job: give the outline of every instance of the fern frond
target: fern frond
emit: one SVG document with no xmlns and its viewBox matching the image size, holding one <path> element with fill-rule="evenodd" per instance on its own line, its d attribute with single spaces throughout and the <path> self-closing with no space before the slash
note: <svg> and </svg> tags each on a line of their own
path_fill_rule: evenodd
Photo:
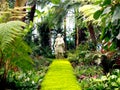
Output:
<svg viewBox="0 0 120 90">
<path fill-rule="evenodd" d="M 16 38 L 18 38 L 23 35 L 24 35 L 25 31 L 24 33 L 23 28 L 26 24 L 24 22 L 18 21 L 8 21 L 10 22 L 0 24 L 0 49 L 3 51 L 7 46 L 8 48 L 10 44 L 14 44 L 12 43 L 14 42 Z"/>
<path fill-rule="evenodd" d="M 34 65 L 32 58 L 31 59 L 30 55 L 32 52 L 31 48 L 26 44 L 28 43 L 26 43 L 21 39 L 17 39 L 17 40 L 14 46 L 12 47 L 16 50 L 15 51 L 14 50 L 15 54 L 11 61 L 11 64 L 14 65 L 18 66 L 18 67 L 24 71 L 26 70 L 30 70 L 33 69 L 33 63 Z"/>
<path fill-rule="evenodd" d="M 26 30 L 24 30 L 23 26 L 24 28 L 26 24 L 24 22 L 18 21 L 8 21 L 10 22 L 0 24 L 0 51 L 3 53 L 4 57 L 3 61 L 5 64 L 8 59 L 10 60 L 10 65 L 8 66 L 16 66 L 22 70 L 34 69 L 32 68 L 34 67 L 32 67 L 34 63 L 33 62 L 31 57 L 30 56 L 32 52 L 31 48 L 26 44 L 28 43 L 25 43 L 23 39 L 24 35 L 26 35 Z"/>
</svg>

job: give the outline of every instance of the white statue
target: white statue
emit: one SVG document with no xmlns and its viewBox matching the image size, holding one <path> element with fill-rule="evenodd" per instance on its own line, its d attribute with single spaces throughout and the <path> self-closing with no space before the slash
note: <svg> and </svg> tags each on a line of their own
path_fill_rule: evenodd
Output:
<svg viewBox="0 0 120 90">
<path fill-rule="evenodd" d="M 64 58 L 64 54 L 65 50 L 64 51 L 65 47 L 65 44 L 62 36 L 60 35 L 62 34 L 58 34 L 56 39 L 55 40 L 54 48 L 55 50 L 55 54 L 56 58 L 60 59 L 58 58 Z"/>
</svg>

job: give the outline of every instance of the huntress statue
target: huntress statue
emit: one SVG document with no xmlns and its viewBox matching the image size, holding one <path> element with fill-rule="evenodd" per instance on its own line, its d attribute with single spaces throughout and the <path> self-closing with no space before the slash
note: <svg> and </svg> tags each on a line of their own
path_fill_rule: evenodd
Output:
<svg viewBox="0 0 120 90">
<path fill-rule="evenodd" d="M 65 48 L 65 43 L 61 34 L 57 34 L 57 39 L 56 37 L 54 46 L 55 52 L 55 57 L 58 59 L 64 58 Z"/>
</svg>

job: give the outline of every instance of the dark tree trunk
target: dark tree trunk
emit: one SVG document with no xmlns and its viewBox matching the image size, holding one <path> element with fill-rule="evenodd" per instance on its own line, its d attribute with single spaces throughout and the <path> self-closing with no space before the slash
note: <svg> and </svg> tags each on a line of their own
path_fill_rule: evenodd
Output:
<svg viewBox="0 0 120 90">
<path fill-rule="evenodd" d="M 91 36 L 92 41 L 94 44 L 95 46 L 97 44 L 95 34 L 93 26 L 91 22 L 89 22 L 88 25 L 88 29 L 90 33 L 90 38 Z"/>
<path fill-rule="evenodd" d="M 86 37 L 85 30 L 88 30 L 85 28 L 81 28 L 77 27 L 76 32 L 75 40 L 76 42 L 75 41 L 76 47 L 76 49 L 79 45 L 79 44 L 83 43 L 87 40 Z"/>
<path fill-rule="evenodd" d="M 0 60 L 0 69 L 2 67 L 3 61 L 4 55 L 3 57 L 3 53 L 0 49 L 0 55 L 1 53 Z"/>
<path fill-rule="evenodd" d="M 1 79 L 0 84 L 2 87 L 1 88 L 2 90 L 6 90 L 7 88 L 7 76 L 9 68 L 10 60 L 9 58 L 4 65 L 4 70 L 5 68 L 3 76 L 0 77 Z"/>
<path fill-rule="evenodd" d="M 31 12 L 29 14 L 29 20 L 33 22 L 35 12 L 36 8 L 36 0 L 34 0 L 34 3 L 31 8 Z"/>
<path fill-rule="evenodd" d="M 79 45 L 79 28 L 77 26 L 76 31 L 76 49 Z"/>
<path fill-rule="evenodd" d="M 49 41 L 50 38 L 49 37 L 50 31 L 48 30 L 50 30 L 48 26 L 48 22 L 43 22 L 39 24 L 38 25 L 38 31 L 40 35 L 41 39 L 40 41 L 41 43 L 41 48 L 42 46 L 45 50 L 45 47 L 49 47 L 50 46 Z"/>
<path fill-rule="evenodd" d="M 66 37 L 66 16 L 64 19 L 64 36 L 65 48 L 65 52 L 67 50 Z"/>
</svg>

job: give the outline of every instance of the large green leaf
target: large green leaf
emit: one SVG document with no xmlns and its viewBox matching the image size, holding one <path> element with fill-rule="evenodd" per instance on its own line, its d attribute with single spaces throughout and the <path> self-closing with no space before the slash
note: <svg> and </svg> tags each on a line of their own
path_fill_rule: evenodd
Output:
<svg viewBox="0 0 120 90">
<path fill-rule="evenodd" d="M 99 5 L 84 5 L 84 6 L 80 7 L 80 9 L 79 9 L 83 14 L 86 17 L 86 21 L 95 21 L 93 16 L 95 12 L 101 9 L 101 7 Z M 96 17 L 98 17 L 95 15 Z M 96 13 L 97 14 L 97 13 Z"/>
<path fill-rule="evenodd" d="M 102 6 L 106 6 L 111 4 L 111 0 L 104 0 L 103 4 L 102 5 Z"/>
<path fill-rule="evenodd" d="M 99 4 L 105 0 L 91 0 L 94 1 L 94 4 Z"/>
<path fill-rule="evenodd" d="M 114 41 L 111 43 L 109 50 L 110 49 L 112 51 L 114 51 L 116 49 L 117 45 Z"/>
<path fill-rule="evenodd" d="M 105 37 L 106 29 L 104 29 L 103 28 L 102 33 L 100 37 L 100 38 L 102 41 Z"/>
<path fill-rule="evenodd" d="M 111 12 L 111 7 L 110 6 L 104 9 L 102 14 L 107 14 Z"/>
<path fill-rule="evenodd" d="M 52 0 L 50 1 L 54 4 L 58 4 L 62 1 L 60 0 Z"/>
<path fill-rule="evenodd" d="M 95 12 L 93 16 L 95 18 L 93 19 L 98 19 L 102 13 L 103 11 L 104 10 L 99 10 Z"/>
<path fill-rule="evenodd" d="M 37 15 L 38 18 L 40 18 L 40 17 L 42 13 L 43 12 L 40 12 L 37 8 L 35 11 Z"/>
<path fill-rule="evenodd" d="M 120 6 L 116 6 L 116 7 L 113 14 L 112 19 L 111 23 L 112 22 L 115 22 L 113 21 L 120 19 Z"/>
</svg>

